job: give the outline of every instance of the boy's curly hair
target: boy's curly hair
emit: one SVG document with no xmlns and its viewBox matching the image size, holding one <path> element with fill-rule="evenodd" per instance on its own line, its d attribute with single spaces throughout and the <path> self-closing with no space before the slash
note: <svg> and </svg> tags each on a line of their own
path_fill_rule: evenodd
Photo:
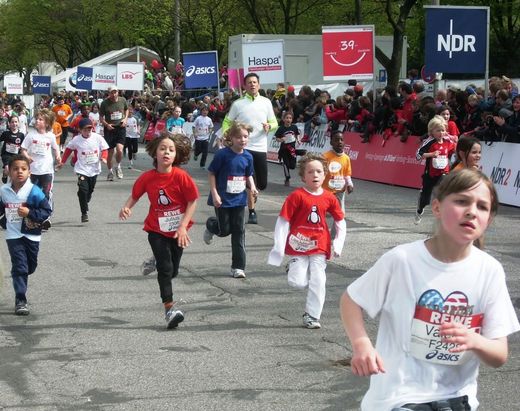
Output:
<svg viewBox="0 0 520 411">
<path fill-rule="evenodd" d="M 311 162 L 312 161 L 318 161 L 322 163 L 324 171 L 324 174 L 327 175 L 328 173 L 328 163 L 326 159 L 320 154 L 311 153 L 307 153 L 299 160 L 298 165 L 298 173 L 301 178 L 303 178 L 307 164 Z"/>
<path fill-rule="evenodd" d="M 168 139 L 174 142 L 176 153 L 174 161 L 172 166 L 178 166 L 186 163 L 189 161 L 191 150 L 191 143 L 190 139 L 186 136 L 182 134 L 178 133 L 171 133 L 167 131 L 163 131 L 160 136 L 152 140 L 147 144 L 146 148 L 146 152 L 154 159 L 153 163 L 155 168 L 157 166 L 156 153 L 158 148 L 160 144 L 163 140 Z"/>
</svg>

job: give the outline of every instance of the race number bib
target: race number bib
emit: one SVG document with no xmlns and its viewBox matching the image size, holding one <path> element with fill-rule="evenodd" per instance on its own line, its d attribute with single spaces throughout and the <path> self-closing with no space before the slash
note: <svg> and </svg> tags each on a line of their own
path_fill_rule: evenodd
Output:
<svg viewBox="0 0 520 411">
<path fill-rule="evenodd" d="M 82 155 L 86 164 L 94 164 L 98 162 L 99 160 L 99 154 L 97 150 L 94 151 L 82 152 Z"/>
<path fill-rule="evenodd" d="M 63 110 L 58 110 L 58 112 L 57 113 L 59 117 L 64 117 L 66 114 L 67 113 Z"/>
<path fill-rule="evenodd" d="M 47 153 L 50 148 L 50 144 L 44 141 L 33 141 L 32 145 L 31 146 L 31 150 L 30 150 L 32 154 L 40 155 L 44 155 L 47 154 Z"/>
<path fill-rule="evenodd" d="M 116 111 L 110 114 L 110 120 L 113 121 L 117 121 L 121 120 L 123 116 L 121 111 Z"/>
<path fill-rule="evenodd" d="M 180 213 L 180 210 L 174 210 L 172 211 L 166 211 L 163 216 L 159 217 L 158 218 L 159 227 L 161 232 L 173 232 L 177 231 L 184 216 L 184 213 Z"/>
<path fill-rule="evenodd" d="M 11 143 L 6 143 L 5 147 L 6 151 L 7 152 L 13 154 L 18 154 L 19 150 L 19 145 Z"/>
<path fill-rule="evenodd" d="M 345 184 L 345 179 L 341 176 L 334 176 L 329 180 L 328 184 L 330 189 L 337 190 L 341 190 L 344 188 Z"/>
<path fill-rule="evenodd" d="M 310 238 L 299 233 L 295 235 L 291 234 L 289 237 L 288 242 L 290 246 L 294 251 L 303 253 L 317 248 L 317 241 Z"/>
<path fill-rule="evenodd" d="M 439 155 L 439 156 L 432 159 L 432 164 L 435 169 L 439 169 L 442 170 L 446 168 L 448 164 L 448 157 L 443 155 Z"/>
<path fill-rule="evenodd" d="M 445 342 L 441 340 L 440 329 L 441 323 L 448 322 L 459 322 L 469 329 L 480 334 L 483 318 L 483 314 L 470 315 L 460 314 L 451 315 L 438 310 L 433 310 L 427 307 L 417 305 L 412 323 L 411 334 L 410 351 L 411 355 L 418 359 L 432 363 L 447 365 L 460 365 L 466 363 L 472 354 L 466 351 L 454 353 L 449 351 L 458 346 L 458 344 L 453 342 Z"/>
<path fill-rule="evenodd" d="M 243 192 L 246 188 L 246 177 L 244 176 L 229 176 L 227 182 L 226 192 L 229 193 L 233 194 L 237 194 Z"/>
<path fill-rule="evenodd" d="M 15 224 L 19 223 L 22 221 L 22 217 L 18 215 L 18 208 L 23 204 L 19 203 L 10 203 L 5 205 L 5 212 L 6 220 L 8 223 Z"/>
</svg>

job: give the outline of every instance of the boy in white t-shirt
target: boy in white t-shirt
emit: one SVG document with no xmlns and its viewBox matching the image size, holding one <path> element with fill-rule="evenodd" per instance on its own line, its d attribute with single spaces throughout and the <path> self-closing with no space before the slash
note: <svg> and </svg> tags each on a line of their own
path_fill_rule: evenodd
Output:
<svg viewBox="0 0 520 411">
<path fill-rule="evenodd" d="M 57 164 L 61 163 L 60 153 L 55 136 L 52 131 L 52 127 L 54 120 L 54 115 L 49 109 L 41 109 L 35 117 L 35 124 L 36 132 L 30 132 L 22 142 L 20 152 L 29 159 L 31 172 L 30 178 L 32 183 L 40 187 L 52 206 L 52 187 L 54 176 L 54 164 L 53 151 Z M 43 230 L 50 228 L 50 220 L 46 220 L 42 225 Z"/>
<path fill-rule="evenodd" d="M 109 147 L 104 138 L 96 133 L 92 132 L 93 124 L 89 118 L 85 118 L 80 121 L 79 126 L 80 133 L 76 136 L 68 143 L 63 156 L 63 162 L 59 164 L 60 169 L 67 160 L 70 155 L 74 152 L 76 159 L 74 166 L 74 170 L 78 176 L 78 196 L 81 212 L 81 222 L 85 223 L 89 221 L 88 210 L 88 204 L 90 201 L 97 181 L 97 177 L 101 172 L 101 163 L 106 163 L 108 155 L 108 151 Z"/>
<path fill-rule="evenodd" d="M 212 120 L 208 116 L 209 110 L 207 106 L 203 106 L 201 109 L 200 115 L 195 119 L 193 127 L 193 133 L 195 137 L 195 141 L 194 160 L 197 161 L 199 153 L 201 154 L 200 167 L 203 168 L 205 167 L 208 152 L 209 138 L 213 130 L 213 124 Z"/>
<path fill-rule="evenodd" d="M 128 168 L 131 169 L 133 166 L 133 159 L 135 158 L 138 151 L 138 141 L 140 136 L 139 123 L 137 119 L 133 115 L 133 108 L 129 107 L 129 114 L 126 125 L 126 139 L 125 143 L 128 155 L 128 158 L 130 163 Z"/>
</svg>

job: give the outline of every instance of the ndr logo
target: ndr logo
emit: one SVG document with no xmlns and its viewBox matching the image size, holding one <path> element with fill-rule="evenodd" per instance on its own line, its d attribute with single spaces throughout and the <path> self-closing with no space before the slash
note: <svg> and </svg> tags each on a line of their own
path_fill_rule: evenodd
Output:
<svg viewBox="0 0 520 411">
<path fill-rule="evenodd" d="M 206 67 L 196 67 L 192 64 L 186 71 L 185 73 L 186 77 L 190 77 L 194 74 L 196 75 L 213 74 L 216 72 L 214 66 Z"/>
<path fill-rule="evenodd" d="M 453 34 L 453 19 L 450 19 L 450 32 L 445 36 L 439 34 L 437 37 L 437 51 L 439 52 L 443 50 L 449 52 L 449 57 L 451 60 L 453 52 L 458 52 L 462 51 L 466 52 L 470 51 L 472 52 L 476 52 L 474 45 L 475 45 L 476 39 L 474 35 L 465 35 Z"/>
</svg>

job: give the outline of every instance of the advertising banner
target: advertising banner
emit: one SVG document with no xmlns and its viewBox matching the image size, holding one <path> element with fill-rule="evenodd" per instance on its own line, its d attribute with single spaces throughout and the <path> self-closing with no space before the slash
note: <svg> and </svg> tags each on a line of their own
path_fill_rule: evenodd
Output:
<svg viewBox="0 0 520 411">
<path fill-rule="evenodd" d="M 331 27 L 322 27 L 323 70 L 323 77 L 325 81 L 334 80 L 363 79 L 373 79 L 374 73 L 374 26 L 333 26 Z"/>
<path fill-rule="evenodd" d="M 244 75 L 253 72 L 259 75 L 261 84 L 275 84 L 281 82 L 285 82 L 284 53 L 284 44 L 283 40 L 277 40 L 275 41 L 264 41 L 243 43 L 242 48 L 243 63 Z"/>
<path fill-rule="evenodd" d="M 49 76 L 44 76 L 34 75 L 32 78 L 32 89 L 34 94 L 39 94 L 50 95 L 51 93 L 51 77 Z"/>
<path fill-rule="evenodd" d="M 117 66 L 107 65 L 101 65 L 92 67 L 93 71 L 92 76 L 92 90 L 107 90 L 111 86 L 116 84 L 117 70 Z"/>
<path fill-rule="evenodd" d="M 520 157 L 520 144 L 506 143 L 494 143 L 490 146 L 485 144 L 482 145 L 482 170 L 493 182 L 497 191 L 500 203 L 512 205 L 520 207 L 520 163 L 518 160 Z"/>
<path fill-rule="evenodd" d="M 218 55 L 216 51 L 205 51 L 203 52 L 183 53 L 183 63 L 185 71 L 184 84 L 186 89 L 203 88 L 217 88 L 219 84 Z"/>
<path fill-rule="evenodd" d="M 77 71 L 76 84 L 77 88 L 85 90 L 92 90 L 93 67 L 86 67 L 78 66 Z"/>
<path fill-rule="evenodd" d="M 443 7 L 425 6 L 426 16 L 425 65 L 430 72 L 457 73 L 485 73 L 487 62 L 489 7 L 463 7 L 449 6 Z"/>
<path fill-rule="evenodd" d="M 6 89 L 6 93 L 9 94 L 23 94 L 23 81 L 22 77 L 18 76 L 6 76 L 4 79 L 4 84 Z"/>
<path fill-rule="evenodd" d="M 117 62 L 117 81 L 116 83 L 119 89 L 126 90 L 136 90 L 141 91 L 144 87 L 144 67 L 143 63 L 139 62 Z"/>
</svg>

